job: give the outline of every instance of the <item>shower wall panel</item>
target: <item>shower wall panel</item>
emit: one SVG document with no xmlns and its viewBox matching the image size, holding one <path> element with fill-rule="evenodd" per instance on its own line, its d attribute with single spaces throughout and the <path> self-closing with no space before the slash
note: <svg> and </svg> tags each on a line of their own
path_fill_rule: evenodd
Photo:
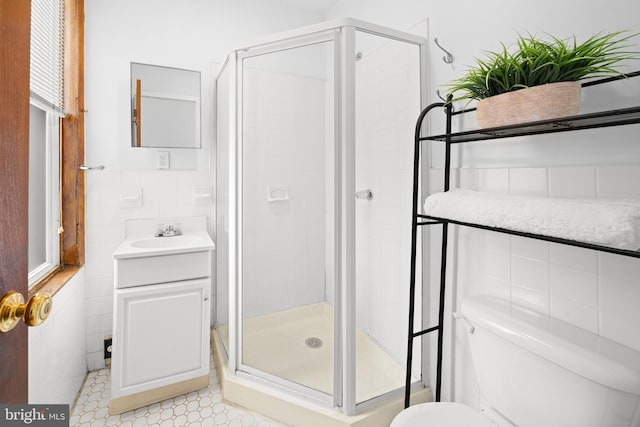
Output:
<svg viewBox="0 0 640 427">
<path fill-rule="evenodd" d="M 325 79 L 248 67 L 243 72 L 243 251 L 243 314 L 245 318 L 324 301 L 325 289 Z"/>
<path fill-rule="evenodd" d="M 371 189 L 373 200 L 356 199 L 356 325 L 377 342 L 403 367 L 406 359 L 406 336 L 408 312 L 408 292 L 410 257 L 413 150 L 413 123 L 420 110 L 420 70 L 418 46 L 365 33 L 356 32 L 356 51 L 359 58 L 356 63 L 356 190 Z M 401 375 L 396 382 L 401 385 L 403 380 Z M 413 372 L 421 372 L 418 365 Z"/>
</svg>

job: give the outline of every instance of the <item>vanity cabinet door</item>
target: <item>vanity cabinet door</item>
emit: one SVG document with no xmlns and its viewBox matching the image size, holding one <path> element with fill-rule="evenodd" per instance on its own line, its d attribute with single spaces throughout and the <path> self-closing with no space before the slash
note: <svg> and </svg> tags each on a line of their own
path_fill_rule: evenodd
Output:
<svg viewBox="0 0 640 427">
<path fill-rule="evenodd" d="M 115 317 L 115 326 L 113 340 L 112 373 L 112 398 L 158 388 L 209 374 L 209 348 L 210 278 L 206 279 L 185 281 L 116 290 Z"/>
</svg>

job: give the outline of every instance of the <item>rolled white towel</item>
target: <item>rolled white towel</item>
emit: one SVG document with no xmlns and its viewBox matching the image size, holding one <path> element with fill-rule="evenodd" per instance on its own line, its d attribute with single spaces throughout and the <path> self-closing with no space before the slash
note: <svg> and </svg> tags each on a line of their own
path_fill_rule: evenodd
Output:
<svg viewBox="0 0 640 427">
<path fill-rule="evenodd" d="M 424 212 L 430 216 L 542 235 L 630 250 L 640 250 L 640 199 L 582 199 L 554 198 L 498 194 L 465 190 L 452 190 L 447 192 L 434 194 L 425 199 Z"/>
</svg>

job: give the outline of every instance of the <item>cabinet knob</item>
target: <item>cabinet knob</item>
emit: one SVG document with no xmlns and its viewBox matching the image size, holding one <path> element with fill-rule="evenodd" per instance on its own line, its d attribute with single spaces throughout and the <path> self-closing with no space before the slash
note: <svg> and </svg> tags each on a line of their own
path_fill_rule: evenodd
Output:
<svg viewBox="0 0 640 427">
<path fill-rule="evenodd" d="M 52 299 L 49 295 L 43 294 L 34 294 L 25 304 L 24 297 L 19 292 L 11 291 L 0 300 L 0 332 L 8 332 L 14 328 L 21 318 L 28 326 L 36 326 L 42 324 L 48 317 L 51 311 L 52 305 Z"/>
</svg>

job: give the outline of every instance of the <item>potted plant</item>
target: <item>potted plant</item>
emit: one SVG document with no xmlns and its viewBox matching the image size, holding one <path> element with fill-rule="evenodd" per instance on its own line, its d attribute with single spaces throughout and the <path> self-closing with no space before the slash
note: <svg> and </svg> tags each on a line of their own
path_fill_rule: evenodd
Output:
<svg viewBox="0 0 640 427">
<path fill-rule="evenodd" d="M 595 34 L 582 43 L 577 43 L 575 37 L 566 40 L 551 36 L 549 41 L 540 40 L 531 35 L 518 37 L 514 52 L 509 51 L 504 44 L 499 52 L 487 52 L 485 59 L 476 59 L 476 65 L 470 68 L 466 74 L 448 84 L 449 93 L 462 92 L 462 96 L 453 96 L 453 101 L 464 99 L 477 100 L 477 118 L 479 127 L 483 128 L 570 116 L 578 113 L 582 79 L 622 74 L 613 67 L 624 60 L 638 59 L 637 52 L 629 51 L 629 39 L 637 35 L 620 32 Z"/>
</svg>

